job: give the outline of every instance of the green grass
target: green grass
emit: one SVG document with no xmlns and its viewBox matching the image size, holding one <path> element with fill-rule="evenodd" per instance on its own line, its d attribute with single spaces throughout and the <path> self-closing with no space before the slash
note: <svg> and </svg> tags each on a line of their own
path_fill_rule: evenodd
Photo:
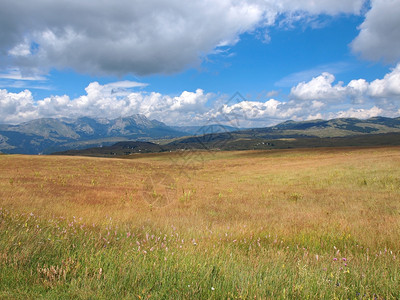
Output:
<svg viewBox="0 0 400 300">
<path fill-rule="evenodd" d="M 253 234 L 232 232 L 182 234 L 172 228 L 156 229 L 148 226 L 119 228 L 110 224 L 103 226 L 88 226 L 76 220 L 46 219 L 27 214 L 15 214 L 2 209 L 0 213 L 0 298 L 65 298 L 76 297 L 85 299 L 138 298 L 198 299 L 247 298 L 305 298 L 395 299 L 400 297 L 400 284 L 399 251 L 385 248 L 372 250 L 364 247 L 351 235 L 340 231 L 324 232 L 301 232 L 287 241 L 280 236 L 261 231 Z"/>
</svg>

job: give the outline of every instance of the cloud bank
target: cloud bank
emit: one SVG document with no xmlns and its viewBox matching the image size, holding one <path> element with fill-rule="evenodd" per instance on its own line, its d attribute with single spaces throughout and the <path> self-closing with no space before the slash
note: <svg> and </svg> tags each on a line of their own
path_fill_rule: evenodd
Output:
<svg viewBox="0 0 400 300">
<path fill-rule="evenodd" d="M 399 64 L 382 78 L 369 82 L 364 79 L 353 80 L 346 84 L 339 82 L 335 83 L 335 77 L 329 73 L 324 73 L 306 82 L 302 82 L 292 88 L 288 100 L 266 99 L 262 101 L 250 101 L 239 97 L 231 99 L 226 95 L 218 95 L 207 93 L 201 89 L 194 91 L 184 91 L 179 95 L 175 96 L 165 95 L 155 92 L 148 92 L 140 89 L 147 85 L 142 83 L 127 81 L 116 82 L 104 85 L 94 82 L 89 84 L 85 90 L 86 94 L 72 100 L 67 96 L 54 96 L 39 100 L 35 100 L 28 89 L 19 93 L 11 93 L 6 90 L 0 90 L 0 123 L 19 123 L 37 118 L 50 117 L 65 117 L 74 118 L 82 116 L 114 118 L 136 114 L 143 114 L 152 119 L 156 119 L 171 125 L 203 125 L 212 122 L 228 123 L 235 120 L 237 126 L 260 127 L 271 125 L 288 119 L 301 120 L 320 118 L 350 117 L 365 118 L 376 116 L 382 116 L 395 117 L 400 115 L 400 64 Z"/>
<path fill-rule="evenodd" d="M 61 0 L 53 1 L 43 0 L 27 1 L 3 0 L 0 5 L 0 61 L 3 67 L 18 67 L 27 74 L 44 73 L 53 68 L 60 69 L 72 69 L 81 73 L 117 75 L 133 74 L 144 75 L 160 73 L 173 73 L 198 64 L 207 55 L 222 46 L 233 45 L 240 39 L 240 35 L 246 32 L 264 31 L 265 39 L 269 39 L 267 33 L 269 28 L 276 25 L 278 18 L 289 23 L 298 20 L 307 20 L 308 16 L 317 15 L 360 14 L 366 0 L 323 0 L 319 1 L 297 0 L 194 0 L 190 1 L 172 0 L 150 0 L 144 1 L 134 0 L 95 1 Z M 398 6 L 398 1 L 382 0 L 372 2 L 372 8 L 362 26 L 360 35 L 353 45 L 354 50 L 366 56 L 374 58 L 379 49 L 371 50 L 371 44 L 376 42 L 368 36 L 378 35 L 390 25 L 382 27 L 380 21 L 387 22 L 383 14 L 389 12 L 397 25 L 396 11 L 391 11 L 391 6 Z M 382 49 L 392 49 L 382 52 L 382 56 L 392 59 L 398 57 L 398 30 L 385 40 Z M 386 47 L 393 43 L 397 47 Z"/>
</svg>

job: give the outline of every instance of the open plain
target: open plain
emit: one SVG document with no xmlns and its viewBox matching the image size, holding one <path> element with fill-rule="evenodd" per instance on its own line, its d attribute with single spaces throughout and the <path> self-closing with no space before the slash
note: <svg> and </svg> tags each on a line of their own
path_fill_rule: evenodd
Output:
<svg viewBox="0 0 400 300">
<path fill-rule="evenodd" d="M 229 152 L 180 152 L 131 155 L 127 158 L 105 158 L 50 156 L 0 155 L 0 298 L 53 298 L 74 297 L 90 299 L 129 298 L 136 299 L 229 299 L 323 298 L 370 299 L 400 299 L 400 147 L 376 147 L 372 148 L 338 148 Z"/>
</svg>

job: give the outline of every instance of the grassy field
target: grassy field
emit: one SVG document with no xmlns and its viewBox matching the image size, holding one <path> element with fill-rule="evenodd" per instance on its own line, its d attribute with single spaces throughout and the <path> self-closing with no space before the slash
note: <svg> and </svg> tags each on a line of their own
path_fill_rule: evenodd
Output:
<svg viewBox="0 0 400 300">
<path fill-rule="evenodd" d="M 148 299 L 400 299 L 400 147 L 376 148 L 359 148 L 226 152 L 183 152 L 141 155 L 132 155 L 127 159 L 84 158 L 80 157 L 0 155 L 0 299 L 61 298 L 105 299 L 115 298 Z"/>
</svg>

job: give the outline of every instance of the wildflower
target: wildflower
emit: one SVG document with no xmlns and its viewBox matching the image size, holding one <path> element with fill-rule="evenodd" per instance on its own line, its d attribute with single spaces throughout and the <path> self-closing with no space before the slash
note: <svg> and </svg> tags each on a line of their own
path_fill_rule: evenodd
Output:
<svg viewBox="0 0 400 300">
<path fill-rule="evenodd" d="M 346 258 L 342 258 L 342 259 L 344 262 L 348 260 Z"/>
<path fill-rule="evenodd" d="M 211 287 L 211 290 L 214 291 L 216 289 L 213 287 Z"/>
<path fill-rule="evenodd" d="M 337 261 L 337 260 L 336 256 L 334 259 L 333 257 L 333 261 Z"/>
</svg>

